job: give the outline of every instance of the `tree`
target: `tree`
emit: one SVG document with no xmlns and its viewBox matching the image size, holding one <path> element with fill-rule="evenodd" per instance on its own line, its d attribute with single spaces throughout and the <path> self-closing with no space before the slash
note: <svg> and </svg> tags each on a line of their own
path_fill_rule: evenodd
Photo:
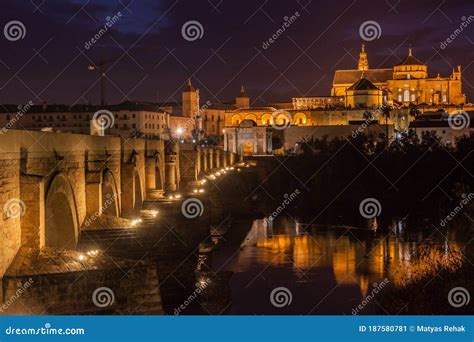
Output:
<svg viewBox="0 0 474 342">
<path fill-rule="evenodd" d="M 410 103 L 409 108 L 409 115 L 413 117 L 415 121 L 416 119 L 417 121 L 418 116 L 422 113 L 418 110 L 417 106 L 412 103 Z M 416 123 L 414 126 L 415 133 L 416 135 Z"/>
<path fill-rule="evenodd" d="M 373 120 L 373 114 L 372 112 L 367 110 L 363 114 L 364 120 L 369 123 L 371 123 Z"/>
<path fill-rule="evenodd" d="M 390 105 L 385 104 L 381 107 L 382 113 L 382 114 L 385 118 L 386 134 L 386 147 L 390 146 L 389 145 L 389 138 L 388 121 L 389 117 L 390 119 L 392 108 Z"/>
</svg>

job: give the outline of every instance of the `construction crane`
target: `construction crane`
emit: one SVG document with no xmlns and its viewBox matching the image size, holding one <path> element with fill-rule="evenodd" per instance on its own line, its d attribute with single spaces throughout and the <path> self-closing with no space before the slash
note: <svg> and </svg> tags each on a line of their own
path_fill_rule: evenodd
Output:
<svg viewBox="0 0 474 342">
<path fill-rule="evenodd" d="M 106 103 L 106 77 L 107 67 L 108 63 L 112 61 L 111 59 L 107 60 L 102 60 L 97 64 L 91 64 L 88 66 L 88 70 L 92 72 L 93 71 L 98 71 L 102 74 L 100 76 L 101 86 L 101 106 L 104 106 Z"/>
</svg>

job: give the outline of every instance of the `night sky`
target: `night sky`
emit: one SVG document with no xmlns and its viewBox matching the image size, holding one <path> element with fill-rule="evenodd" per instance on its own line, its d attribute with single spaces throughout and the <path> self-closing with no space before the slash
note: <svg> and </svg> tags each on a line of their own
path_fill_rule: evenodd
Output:
<svg viewBox="0 0 474 342">
<path fill-rule="evenodd" d="M 381 36 L 377 39 L 365 42 L 371 68 L 392 66 L 405 58 L 410 43 L 417 57 L 428 64 L 430 75 L 450 75 L 453 65 L 463 65 L 463 88 L 470 101 L 474 101 L 474 21 L 443 50 L 439 46 L 462 24 L 462 17 L 474 16 L 474 2 L 465 0 L 433 1 L 428 0 L 346 1 L 209 0 L 166 1 L 156 0 L 113 1 L 61 0 L 2 0 L 0 15 L 2 28 L 11 20 L 18 20 L 25 26 L 26 34 L 23 39 L 8 41 L 3 33 L 0 37 L 0 103 L 25 103 L 29 101 L 72 104 L 100 101 L 99 73 L 87 71 L 88 64 L 109 60 L 107 100 L 110 104 L 130 100 L 157 102 L 180 101 L 181 91 L 188 77 L 192 77 L 193 83 L 201 92 L 201 103 L 207 100 L 221 102 L 231 101 L 238 93 L 241 84 L 245 85 L 254 105 L 276 101 L 287 101 L 294 96 L 329 95 L 334 70 L 356 68 L 361 39 L 359 29 L 362 23 L 373 19 L 381 26 Z M 181 31 L 183 24 L 191 20 L 199 21 L 203 28 L 203 37 L 192 42 L 184 39 Z M 84 45 L 105 25 L 107 17 L 112 17 L 120 11 L 123 16 L 88 50 Z M 300 15 L 280 37 L 266 49 L 261 46 L 283 25 L 285 16 L 291 17 L 296 11 Z"/>
</svg>

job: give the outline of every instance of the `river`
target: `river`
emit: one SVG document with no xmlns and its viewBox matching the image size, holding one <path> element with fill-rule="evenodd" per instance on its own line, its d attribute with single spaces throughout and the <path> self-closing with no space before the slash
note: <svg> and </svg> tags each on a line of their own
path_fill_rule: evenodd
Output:
<svg viewBox="0 0 474 342">
<path fill-rule="evenodd" d="M 449 268 L 457 268 L 462 262 L 461 248 L 454 234 L 444 231 L 407 229 L 404 220 L 394 220 L 383 226 L 378 226 L 376 221 L 371 223 L 372 229 L 343 226 L 330 226 L 304 223 L 293 218 L 281 216 L 272 221 L 261 219 L 254 220 L 249 228 L 249 222 L 236 222 L 231 230 L 248 232 L 245 237 L 228 237 L 225 246 L 212 254 L 212 270 L 233 272 L 230 278 L 231 300 L 224 313 L 253 315 L 270 314 L 361 314 L 390 313 L 378 303 L 377 298 L 393 286 L 402 286 L 408 282 L 419 281 L 440 265 Z"/>
</svg>

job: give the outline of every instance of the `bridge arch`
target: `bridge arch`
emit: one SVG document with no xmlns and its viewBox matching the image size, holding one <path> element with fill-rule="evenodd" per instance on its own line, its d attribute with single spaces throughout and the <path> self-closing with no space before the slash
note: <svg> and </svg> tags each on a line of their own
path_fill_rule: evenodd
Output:
<svg viewBox="0 0 474 342">
<path fill-rule="evenodd" d="M 134 194 L 133 198 L 134 198 L 133 206 L 134 210 L 140 210 L 142 206 L 143 198 L 143 193 L 141 179 L 140 175 L 137 169 L 135 167 L 134 171 L 133 180 L 133 188 Z"/>
<path fill-rule="evenodd" d="M 50 183 L 46 193 L 45 204 L 45 246 L 64 249 L 76 249 L 79 233 L 78 214 L 76 201 L 73 189 L 67 177 L 62 174 L 56 174 Z"/>
<path fill-rule="evenodd" d="M 232 116 L 231 121 L 232 126 L 238 126 L 242 120 L 240 116 L 241 115 L 236 114 Z"/>
</svg>

